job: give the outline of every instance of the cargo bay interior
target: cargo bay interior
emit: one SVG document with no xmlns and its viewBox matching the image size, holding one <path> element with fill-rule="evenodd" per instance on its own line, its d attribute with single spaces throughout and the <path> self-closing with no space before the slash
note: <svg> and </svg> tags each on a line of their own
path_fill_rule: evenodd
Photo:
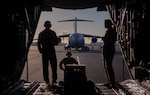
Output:
<svg viewBox="0 0 150 95">
<path fill-rule="evenodd" d="M 148 95 L 149 95 L 150 89 L 149 85 L 148 87 L 145 82 L 149 80 L 150 74 L 150 46 L 148 45 L 150 42 L 148 28 L 149 30 L 148 24 L 150 20 L 149 15 L 148 1 L 144 0 L 70 0 L 31 0 L 9 0 L 3 4 L 5 4 L 7 8 L 2 9 L 6 12 L 1 14 L 5 20 L 1 20 L 2 30 L 0 34 L 1 48 L 1 54 L 0 79 L 1 84 L 0 89 L 2 95 L 12 95 L 19 95 L 13 93 L 17 92 L 22 83 L 20 80 L 20 78 L 27 60 L 27 55 L 35 33 L 36 28 L 40 15 L 41 11 L 52 11 L 52 7 L 60 8 L 65 9 L 73 9 L 73 10 L 97 7 L 97 11 L 108 11 L 111 19 L 115 24 L 117 28 L 118 41 L 120 45 L 122 52 L 125 64 L 127 66 L 132 82 L 134 81 L 135 84 L 139 84 L 141 88 L 142 86 Z M 123 86 L 123 83 L 130 83 L 123 80 L 122 85 L 118 84 L 121 90 L 128 95 L 132 95 L 128 88 Z M 26 90 L 26 95 L 31 95 L 31 88 Z M 36 87 L 39 82 L 34 82 L 35 86 L 31 86 Z M 15 85 L 16 87 L 11 87 Z"/>
</svg>

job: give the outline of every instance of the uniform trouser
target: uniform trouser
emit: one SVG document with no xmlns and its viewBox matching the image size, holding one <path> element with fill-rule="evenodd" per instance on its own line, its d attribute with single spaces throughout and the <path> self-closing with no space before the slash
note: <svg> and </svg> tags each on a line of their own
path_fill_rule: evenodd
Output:
<svg viewBox="0 0 150 95">
<path fill-rule="evenodd" d="M 112 64 L 113 58 L 115 52 L 115 48 L 111 48 L 113 49 L 111 50 L 104 49 L 103 52 L 103 56 L 104 66 L 107 76 L 108 82 L 112 84 L 116 83 L 115 82 L 115 76 Z"/>
<path fill-rule="evenodd" d="M 49 57 L 42 55 L 43 71 L 43 75 L 44 79 L 46 82 L 47 83 L 49 83 L 49 72 L 48 67 L 49 69 L 49 62 L 52 70 L 52 83 L 56 83 L 57 77 L 57 61 L 55 53 L 54 55 L 50 54 L 53 55 Z"/>
</svg>

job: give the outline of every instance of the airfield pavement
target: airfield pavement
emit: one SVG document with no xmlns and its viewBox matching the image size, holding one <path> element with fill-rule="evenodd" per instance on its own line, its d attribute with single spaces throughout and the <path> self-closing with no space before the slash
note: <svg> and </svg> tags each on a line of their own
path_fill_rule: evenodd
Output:
<svg viewBox="0 0 150 95">
<path fill-rule="evenodd" d="M 84 64 L 86 66 L 85 69 L 86 75 L 88 80 L 92 80 L 95 83 L 103 83 L 107 82 L 107 80 L 105 70 L 103 64 L 101 48 L 101 44 L 100 46 L 94 46 L 94 48 L 92 51 L 91 48 L 93 47 L 89 46 L 90 50 L 84 50 L 86 51 L 78 50 L 80 51 L 75 51 L 75 49 L 73 49 L 71 50 L 72 54 L 72 57 L 76 57 L 80 64 Z M 37 48 L 37 46 L 31 46 L 28 55 L 28 59 L 25 65 L 21 78 L 22 80 L 26 80 L 30 82 L 35 81 L 37 81 L 44 82 L 43 78 L 42 69 L 42 61 L 41 59 L 42 57 Z M 118 44 L 116 44 L 116 51 L 113 62 L 113 66 L 115 74 L 116 80 L 118 82 L 120 82 L 130 78 L 130 77 L 126 68 L 126 66 L 123 61 L 122 55 Z M 56 50 L 56 53 L 58 65 L 57 67 L 58 67 L 57 71 L 58 75 L 58 80 L 56 81 L 63 81 L 64 76 L 64 72 L 63 71 L 59 69 L 59 63 L 65 56 L 66 58 L 66 51 L 63 46 L 55 46 Z M 51 81 L 51 69 L 49 65 L 49 71 L 50 83 Z"/>
</svg>

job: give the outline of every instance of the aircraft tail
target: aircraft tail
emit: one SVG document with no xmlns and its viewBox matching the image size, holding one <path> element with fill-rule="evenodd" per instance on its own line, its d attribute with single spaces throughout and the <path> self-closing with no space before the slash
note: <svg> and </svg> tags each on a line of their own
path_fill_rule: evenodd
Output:
<svg viewBox="0 0 150 95">
<path fill-rule="evenodd" d="M 76 19 L 72 19 L 57 21 L 60 22 L 69 22 L 74 21 L 74 32 L 77 33 L 77 21 L 88 22 L 95 22 L 92 20 L 87 20 L 81 19 L 77 19 L 77 17 L 74 18 Z"/>
</svg>

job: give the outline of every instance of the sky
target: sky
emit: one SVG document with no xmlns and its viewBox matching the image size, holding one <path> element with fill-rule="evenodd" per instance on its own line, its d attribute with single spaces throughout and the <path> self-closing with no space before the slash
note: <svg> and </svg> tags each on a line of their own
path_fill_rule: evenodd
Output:
<svg viewBox="0 0 150 95">
<path fill-rule="evenodd" d="M 96 11 L 97 8 L 80 9 L 74 10 L 68 9 L 52 8 L 52 11 L 42 11 L 39 20 L 38 24 L 34 38 L 34 39 L 38 38 L 38 34 L 44 29 L 44 22 L 47 20 L 51 21 L 52 25 L 51 29 L 55 31 L 58 36 L 61 34 L 66 33 L 73 33 L 74 31 L 74 22 L 59 22 L 57 21 L 63 20 L 74 19 L 76 16 L 79 19 L 89 20 L 93 20 L 95 22 L 77 22 L 77 32 L 79 33 L 90 34 L 100 36 L 104 36 L 106 28 L 105 30 L 104 25 L 104 21 L 105 19 L 109 19 L 109 13 L 106 11 Z"/>
</svg>

